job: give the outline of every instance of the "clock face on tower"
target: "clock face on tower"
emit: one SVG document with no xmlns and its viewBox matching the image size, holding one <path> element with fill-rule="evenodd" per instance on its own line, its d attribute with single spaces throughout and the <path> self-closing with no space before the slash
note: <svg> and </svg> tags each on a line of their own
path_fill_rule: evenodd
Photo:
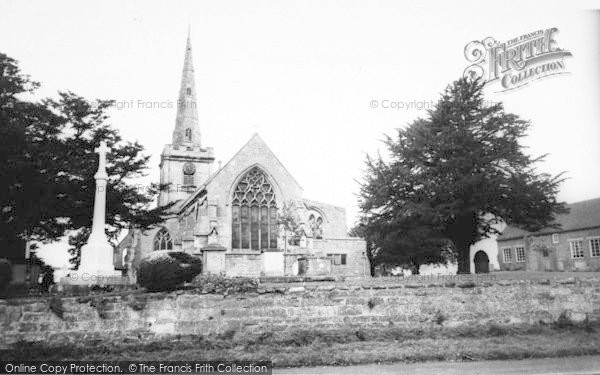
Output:
<svg viewBox="0 0 600 375">
<path fill-rule="evenodd" d="M 195 173 L 196 169 L 195 165 L 189 162 L 184 164 L 183 169 L 184 174 L 188 175 L 192 175 Z"/>
</svg>

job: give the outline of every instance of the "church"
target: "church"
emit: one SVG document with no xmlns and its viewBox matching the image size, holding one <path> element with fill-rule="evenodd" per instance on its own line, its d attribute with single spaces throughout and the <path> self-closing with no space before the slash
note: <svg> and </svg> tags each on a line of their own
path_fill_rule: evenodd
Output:
<svg viewBox="0 0 600 375">
<path fill-rule="evenodd" d="M 364 240 L 347 236 L 346 213 L 344 208 L 303 198 L 303 189 L 258 134 L 254 134 L 228 162 L 215 168 L 213 148 L 203 146 L 198 118 L 191 41 L 188 33 L 175 123 L 171 143 L 164 146 L 160 161 L 160 183 L 169 187 L 159 193 L 158 202 L 160 206 L 172 204 L 169 214 L 161 225 L 148 230 L 131 230 L 117 247 L 114 259 L 115 266 L 134 281 L 136 268 L 142 258 L 155 250 L 178 250 L 200 257 L 203 261 L 203 273 L 237 277 L 324 275 L 352 277 L 366 277 L 370 275 L 369 261 L 366 255 L 366 244 Z M 283 229 L 282 216 L 293 218 L 294 226 L 293 231 Z"/>
</svg>

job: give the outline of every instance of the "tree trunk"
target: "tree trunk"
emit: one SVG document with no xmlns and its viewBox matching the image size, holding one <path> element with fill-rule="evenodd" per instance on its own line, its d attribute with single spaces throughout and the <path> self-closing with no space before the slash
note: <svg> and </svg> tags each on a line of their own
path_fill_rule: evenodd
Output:
<svg viewBox="0 0 600 375">
<path fill-rule="evenodd" d="M 373 251 L 369 245 L 367 245 L 367 250 L 366 252 L 367 258 L 369 262 L 370 272 L 370 276 L 373 277 L 375 276 L 375 267 L 374 256 Z"/>
<path fill-rule="evenodd" d="M 410 267 L 412 275 L 419 275 L 420 273 L 420 264 L 414 261 L 414 259 L 411 259 L 410 263 Z"/>
<path fill-rule="evenodd" d="M 457 274 L 470 274 L 470 245 L 467 243 L 455 243 L 455 247 L 457 252 L 457 259 L 458 267 Z"/>
<path fill-rule="evenodd" d="M 459 216 L 448 226 L 447 231 L 448 236 L 453 242 L 457 255 L 458 268 L 457 273 L 460 274 L 470 274 L 470 246 L 477 235 L 477 217 L 475 212 L 466 212 Z"/>
</svg>

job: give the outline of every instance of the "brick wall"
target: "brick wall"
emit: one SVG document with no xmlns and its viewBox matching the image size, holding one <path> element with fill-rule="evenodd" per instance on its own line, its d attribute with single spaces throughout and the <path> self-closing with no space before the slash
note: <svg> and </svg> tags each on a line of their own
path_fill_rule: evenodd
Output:
<svg viewBox="0 0 600 375">
<path fill-rule="evenodd" d="M 20 340 L 31 341 L 49 340 L 54 343 L 71 340 L 120 340 L 133 337 L 137 340 L 151 340 L 157 337 L 194 334 L 203 335 L 234 330 L 238 334 L 284 330 L 331 329 L 344 327 L 365 328 L 380 326 L 393 326 L 427 330 L 440 326 L 455 327 L 494 323 L 499 325 L 532 324 L 555 321 L 562 315 L 574 321 L 600 320 L 600 278 L 585 281 L 569 280 L 560 282 L 506 281 L 478 286 L 469 283 L 443 286 L 384 284 L 375 283 L 367 286 L 331 284 L 327 285 L 284 288 L 267 288 L 244 294 L 194 294 L 187 292 L 158 293 L 103 297 L 76 297 L 48 300 L 16 300 L 0 301 L 0 348 Z"/>
</svg>

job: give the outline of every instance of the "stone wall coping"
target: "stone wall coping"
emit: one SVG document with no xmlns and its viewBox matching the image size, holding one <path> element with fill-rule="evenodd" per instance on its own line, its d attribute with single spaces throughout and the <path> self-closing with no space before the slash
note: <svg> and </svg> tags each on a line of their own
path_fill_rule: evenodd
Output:
<svg viewBox="0 0 600 375">
<path fill-rule="evenodd" d="M 517 285 L 550 285 L 556 287 L 570 285 L 579 286 L 583 285 L 600 287 L 600 278 L 571 278 L 552 280 L 548 279 L 530 280 L 500 280 L 496 282 L 482 282 L 476 283 L 472 281 L 455 282 L 449 281 L 442 283 L 397 283 L 388 282 L 364 284 L 311 284 L 311 282 L 304 282 L 300 285 L 283 286 L 279 285 L 260 285 L 255 289 L 244 292 L 237 292 L 222 288 L 211 291 L 205 291 L 200 288 L 190 289 L 184 289 L 168 292 L 147 292 L 143 290 L 123 291 L 108 293 L 101 293 L 79 296 L 63 296 L 59 294 L 40 297 L 27 297 L 4 299 L 0 299 L 0 305 L 14 305 L 29 304 L 57 298 L 67 301 L 76 301 L 80 303 L 87 303 L 96 299 L 100 299 L 110 302 L 125 299 L 134 299 L 139 298 L 155 300 L 160 299 L 174 299 L 180 296 L 204 295 L 208 296 L 212 295 L 219 299 L 237 295 L 244 296 L 273 293 L 280 294 L 291 294 L 321 292 L 334 293 L 338 291 L 345 292 L 353 290 L 414 289 L 451 288 L 466 289 L 492 287 L 503 287 Z"/>
<path fill-rule="evenodd" d="M 347 240 L 354 241 L 365 241 L 364 239 L 357 237 L 338 237 L 336 238 L 331 238 L 315 239 L 312 241 L 317 242 L 337 241 L 349 241 Z"/>
</svg>

